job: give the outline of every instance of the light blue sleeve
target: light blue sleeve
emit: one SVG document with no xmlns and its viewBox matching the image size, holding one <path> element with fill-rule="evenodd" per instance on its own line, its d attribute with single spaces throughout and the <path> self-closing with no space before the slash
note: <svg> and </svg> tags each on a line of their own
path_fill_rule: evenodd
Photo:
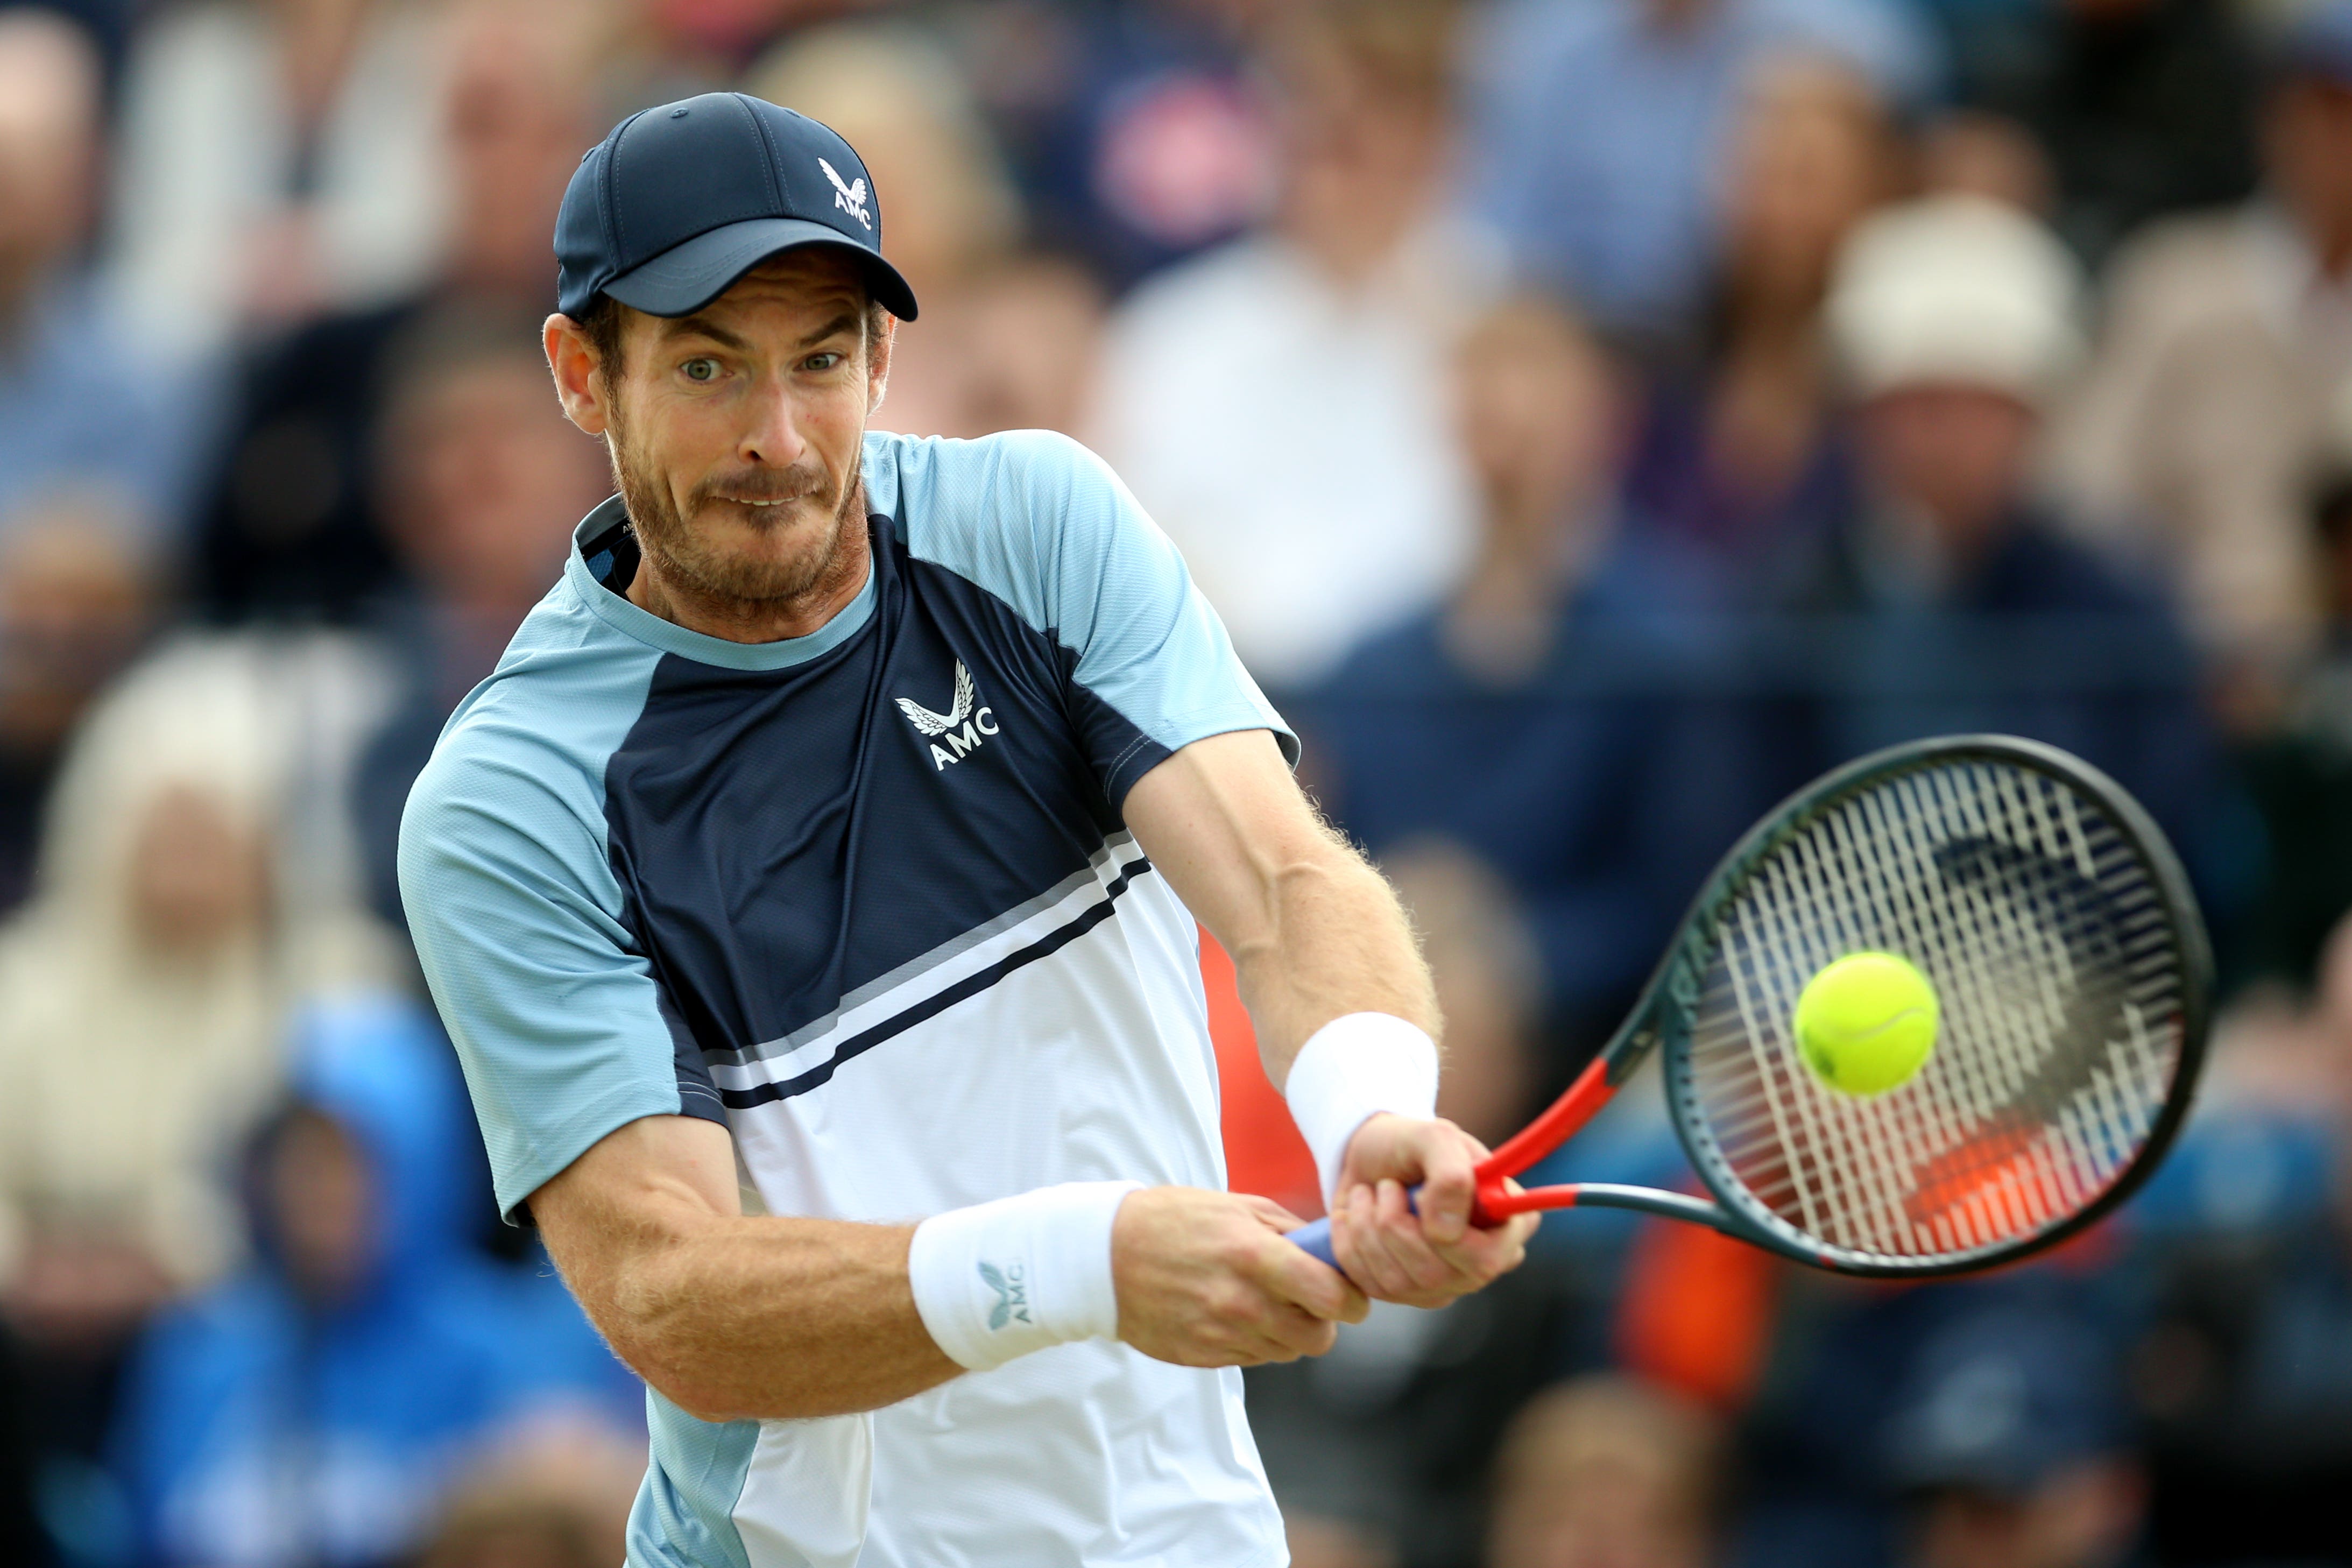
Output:
<svg viewBox="0 0 2352 1568">
<path fill-rule="evenodd" d="M 499 672 L 455 715 L 411 795 L 403 819 L 398 862 L 402 897 L 424 973 L 459 1057 L 483 1134 L 501 1211 L 513 1220 L 526 1198 L 609 1131 L 648 1114 L 716 1114 L 687 1100 L 656 984 L 622 919 L 623 893 L 609 866 L 603 795 L 604 764 L 640 710 L 656 657 L 581 647 L 530 650 L 519 644 Z"/>
<path fill-rule="evenodd" d="M 1073 439 L 1049 432 L 1023 430 L 968 442 L 879 437 L 868 472 L 876 506 L 905 520 L 911 554 L 950 569 L 1001 599 L 1072 657 L 1072 680 L 1083 700 L 1075 717 L 1114 803 L 1157 762 L 1192 741 L 1238 730 L 1268 729 L 1295 763 L 1297 740 L 1243 667 L 1218 616 L 1194 584 L 1179 552 L 1102 459 Z"/>
</svg>

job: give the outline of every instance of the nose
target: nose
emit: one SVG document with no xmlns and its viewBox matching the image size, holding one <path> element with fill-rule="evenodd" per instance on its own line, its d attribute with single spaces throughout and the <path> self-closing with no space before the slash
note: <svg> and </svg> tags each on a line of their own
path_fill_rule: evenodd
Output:
<svg viewBox="0 0 2352 1568">
<path fill-rule="evenodd" d="M 807 450 L 807 443 L 797 426 L 797 410 L 790 389 L 782 375 L 763 378 L 747 403 L 747 419 L 738 442 L 738 458 L 747 465 L 782 468 L 793 467 Z"/>
</svg>

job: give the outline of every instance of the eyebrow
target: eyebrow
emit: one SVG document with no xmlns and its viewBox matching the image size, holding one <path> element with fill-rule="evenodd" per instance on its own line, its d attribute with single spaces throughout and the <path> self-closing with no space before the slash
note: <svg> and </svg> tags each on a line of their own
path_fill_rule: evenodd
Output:
<svg viewBox="0 0 2352 1568">
<path fill-rule="evenodd" d="M 725 348 L 740 353 L 750 352 L 751 345 L 745 339 L 700 312 L 688 317 L 665 319 L 663 340 L 669 342 L 687 336 L 702 336 Z M 806 336 L 800 346 L 804 350 L 858 326 L 858 317 L 853 312 L 844 312 Z"/>
</svg>

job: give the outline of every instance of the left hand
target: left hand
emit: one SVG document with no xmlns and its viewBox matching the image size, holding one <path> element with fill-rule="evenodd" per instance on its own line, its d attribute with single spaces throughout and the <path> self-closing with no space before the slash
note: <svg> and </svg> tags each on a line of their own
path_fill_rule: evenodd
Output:
<svg viewBox="0 0 2352 1568">
<path fill-rule="evenodd" d="M 1481 1229 L 1468 1223 L 1475 1194 L 1475 1168 L 1489 1152 L 1477 1140 L 1444 1120 L 1412 1120 L 1383 1112 L 1366 1121 L 1348 1144 L 1331 1214 L 1334 1251 L 1346 1273 L 1371 1298 L 1424 1308 L 1437 1307 L 1482 1288 L 1518 1266 L 1540 1216 L 1531 1214 L 1515 1216 L 1497 1228 Z M 1419 1214 L 1406 1201 L 1407 1190 L 1420 1184 Z"/>
</svg>

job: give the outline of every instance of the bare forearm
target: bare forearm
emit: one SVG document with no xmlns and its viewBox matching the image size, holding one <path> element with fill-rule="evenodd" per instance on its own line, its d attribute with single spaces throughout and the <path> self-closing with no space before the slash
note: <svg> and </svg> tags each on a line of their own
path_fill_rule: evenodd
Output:
<svg viewBox="0 0 2352 1568">
<path fill-rule="evenodd" d="M 598 1320 L 624 1358 L 674 1401 L 705 1418 L 793 1418 L 835 1415 L 881 1407 L 940 1384 L 962 1372 L 930 1338 L 917 1310 L 906 1268 L 912 1228 L 791 1218 L 736 1217 L 712 1220 L 641 1257 L 603 1292 L 609 1305 Z"/>
<path fill-rule="evenodd" d="M 656 1115 L 618 1128 L 531 1197 L 531 1208 L 567 1282 L 618 1354 L 667 1398 L 704 1418 L 795 1418 L 877 1408 L 947 1381 L 961 1371 L 932 1341 L 918 1313 L 907 1269 L 913 1227 L 740 1215 L 729 1133 L 714 1122 Z"/>
<path fill-rule="evenodd" d="M 1269 883 L 1266 919 L 1239 935 L 1233 952 L 1241 995 L 1255 1027 L 1262 1057 L 1274 1083 L 1281 1084 L 1297 1050 L 1315 1031 L 1336 1017 L 1357 1012 L 1390 1012 L 1436 1034 L 1439 1017 L 1428 973 L 1395 896 L 1383 879 L 1350 849 L 1337 843 L 1284 868 Z"/>
<path fill-rule="evenodd" d="M 1267 1069 L 1278 1086 L 1307 1037 L 1337 1016 L 1367 1011 L 1392 1013 L 1434 1033 L 1439 1019 L 1429 977 L 1395 895 L 1377 871 L 1313 816 L 1266 731 L 1244 731 L 1212 737 L 1184 747 L 1137 783 L 1125 802 L 1126 819 L 1160 870 L 1232 955 Z"/>
</svg>

